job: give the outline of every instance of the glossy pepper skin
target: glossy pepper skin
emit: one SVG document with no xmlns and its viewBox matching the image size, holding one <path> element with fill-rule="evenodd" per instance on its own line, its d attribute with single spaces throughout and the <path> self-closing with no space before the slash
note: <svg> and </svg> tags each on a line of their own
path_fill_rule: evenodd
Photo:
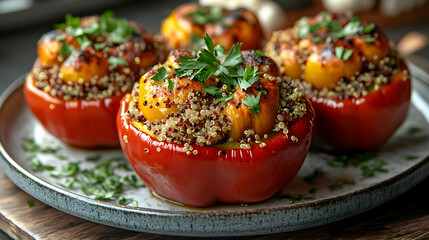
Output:
<svg viewBox="0 0 429 240">
<path fill-rule="evenodd" d="M 220 148 L 208 146 L 191 145 L 198 153 L 188 155 L 182 151 L 184 144 L 169 143 L 158 140 L 133 125 L 125 115 L 130 99 L 129 95 L 122 100 L 117 119 L 118 131 L 121 145 L 126 156 L 137 173 L 150 189 L 161 196 L 186 205 L 200 207 L 208 206 L 217 202 L 236 203 L 262 201 L 269 198 L 292 180 L 299 170 L 308 152 L 314 129 L 315 117 L 314 111 L 307 99 L 307 112 L 305 116 L 289 127 L 288 138 L 282 133 L 277 134 L 265 142 L 266 146 L 261 148 L 258 143 L 250 149 L 230 148 Z M 291 141 L 291 136 L 298 137 L 298 142 Z"/>
<path fill-rule="evenodd" d="M 404 77 L 403 71 L 395 75 L 390 83 L 381 87 L 377 90 L 369 93 L 368 95 L 357 98 L 340 99 L 336 98 L 317 97 L 317 96 L 311 98 L 312 104 L 317 114 L 317 126 L 314 139 L 315 144 L 329 150 L 340 151 L 356 149 L 366 150 L 370 150 L 378 148 L 388 140 L 405 119 L 409 108 L 411 92 L 411 79 Z M 404 62 L 402 70 L 408 69 Z"/>
<path fill-rule="evenodd" d="M 34 79 L 31 75 L 28 75 L 24 85 L 24 95 L 28 106 L 33 113 L 47 131 L 65 143 L 78 147 L 86 148 L 119 146 L 119 142 L 116 130 L 116 115 L 119 107 L 120 99 L 127 93 L 123 92 L 114 96 L 102 99 L 87 100 L 83 99 L 69 100 L 68 101 L 53 97 L 46 92 L 37 88 L 34 84 Z"/>
</svg>

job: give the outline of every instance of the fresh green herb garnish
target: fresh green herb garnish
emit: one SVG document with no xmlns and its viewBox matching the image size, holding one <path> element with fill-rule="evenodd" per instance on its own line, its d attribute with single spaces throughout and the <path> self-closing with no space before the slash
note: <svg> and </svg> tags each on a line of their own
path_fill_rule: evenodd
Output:
<svg viewBox="0 0 429 240">
<path fill-rule="evenodd" d="M 389 170 L 381 168 L 386 164 L 383 160 L 375 160 L 374 162 L 369 165 L 365 165 L 361 167 L 362 175 L 366 177 L 372 176 L 376 173 L 374 172 L 380 172 L 384 173 L 385 172 L 389 172 L 387 171 Z"/>
<path fill-rule="evenodd" d="M 295 23 L 298 28 L 298 32 L 297 34 L 299 39 L 302 39 L 308 36 L 313 34 L 321 28 L 325 28 L 329 30 L 329 35 L 326 37 L 325 42 L 330 42 L 334 39 L 339 39 L 356 34 L 360 32 L 368 34 L 372 32 L 375 28 L 375 24 L 370 24 L 366 26 L 362 25 L 360 20 L 357 16 L 350 18 L 349 23 L 342 27 L 341 23 L 331 18 L 327 12 L 323 12 L 319 14 L 322 15 L 323 20 L 319 22 L 313 24 L 309 24 L 308 18 L 304 17 L 300 19 Z M 313 42 L 318 43 L 323 41 L 319 36 L 313 37 Z"/>
<path fill-rule="evenodd" d="M 409 127 L 407 131 L 409 134 L 413 134 L 417 133 L 421 131 L 421 128 L 413 126 L 412 126 L 410 127 Z"/>
<path fill-rule="evenodd" d="M 215 101 L 220 102 L 225 102 L 230 101 L 233 97 L 233 95 L 231 94 L 226 97 L 224 97 L 216 98 Z"/>
<path fill-rule="evenodd" d="M 63 41 L 61 41 L 61 47 L 58 51 L 61 56 L 66 57 L 70 56 L 74 49 L 74 46 L 70 45 L 69 45 Z"/>
<path fill-rule="evenodd" d="M 353 50 L 351 49 L 345 49 L 344 47 L 340 46 L 336 47 L 335 46 L 335 51 L 336 57 L 340 59 L 341 60 L 346 61 L 350 58 L 353 53 Z"/>
<path fill-rule="evenodd" d="M 127 171 L 131 171 L 132 169 L 128 163 L 121 163 L 117 165 L 116 168 L 121 168 Z"/>
<path fill-rule="evenodd" d="M 60 148 L 44 147 L 43 147 L 38 144 L 33 140 L 35 139 L 25 139 L 23 144 L 22 145 L 23 150 L 26 151 L 30 152 L 49 153 L 56 153 L 59 149 Z"/>
<path fill-rule="evenodd" d="M 53 155 L 56 156 L 54 157 L 60 160 L 66 160 L 69 158 L 67 156 L 58 154 Z"/>
<path fill-rule="evenodd" d="M 98 51 L 107 47 L 107 44 L 105 43 L 94 43 L 94 48 L 97 52 Z"/>
<path fill-rule="evenodd" d="M 81 22 L 81 18 L 79 17 L 74 17 L 70 14 L 66 14 L 65 17 L 65 21 L 64 23 L 56 24 L 53 26 L 57 29 L 61 29 L 64 30 L 68 27 L 70 27 L 75 28 L 79 26 Z"/>
<path fill-rule="evenodd" d="M 373 37 L 369 38 L 365 38 L 364 41 L 365 43 L 370 44 L 375 42 L 375 38 L 371 38 Z"/>
<path fill-rule="evenodd" d="M 337 156 L 334 160 L 329 161 L 328 164 L 329 165 L 333 167 L 345 167 L 352 166 L 356 167 L 360 165 L 360 164 L 368 161 L 376 157 L 376 153 L 368 151 L 369 152 L 360 152 L 348 154 L 349 155 L 345 154 Z"/>
<path fill-rule="evenodd" d="M 160 67 L 155 75 L 152 76 L 151 79 L 158 82 L 164 82 L 165 80 L 168 76 L 168 74 L 165 68 L 164 67 Z"/>
<path fill-rule="evenodd" d="M 71 162 L 61 165 L 57 169 L 53 166 L 44 165 L 38 158 L 38 154 L 43 154 L 44 156 L 51 153 L 51 156 L 61 160 L 65 159 L 66 157 L 57 153 L 58 148 L 48 147 L 42 147 L 35 143 L 34 139 L 25 139 L 22 146 L 25 151 L 30 153 L 26 156 L 30 162 L 30 166 L 33 171 L 48 171 L 50 175 L 64 179 L 60 185 L 66 188 L 74 188 L 77 182 L 80 186 L 80 189 L 88 196 L 94 196 L 94 199 L 106 201 L 119 201 L 119 194 L 123 192 L 124 185 L 130 186 L 134 188 L 144 187 L 145 186 L 142 180 L 133 174 L 125 177 L 115 174 L 114 170 L 121 168 L 129 172 L 131 169 L 125 158 L 119 157 L 105 159 L 95 166 L 92 166 L 87 169 L 82 169 L 78 162 Z M 101 160 L 101 154 L 90 156 L 84 159 L 89 162 L 95 162 Z"/>
<path fill-rule="evenodd" d="M 315 43 L 319 43 L 322 42 L 321 38 L 319 37 L 315 37 L 311 40 Z"/>
<path fill-rule="evenodd" d="M 261 109 L 259 105 L 260 100 L 262 92 L 259 92 L 256 98 L 251 94 L 249 94 L 247 98 L 242 100 L 243 104 L 244 104 L 249 107 L 249 111 L 256 115 Z"/>
<path fill-rule="evenodd" d="M 113 176 L 104 180 L 101 184 L 102 188 L 107 192 L 121 193 L 122 191 L 123 182 L 121 181 L 121 177 L 119 176 Z"/>
<path fill-rule="evenodd" d="M 40 160 L 36 158 L 32 158 L 30 162 L 30 167 L 33 171 L 46 170 L 51 171 L 55 169 L 55 167 L 54 166 L 44 165 Z"/>
<path fill-rule="evenodd" d="M 115 56 L 110 56 L 108 59 L 108 61 L 113 68 L 117 68 L 118 66 L 122 66 L 126 64 L 126 59 L 121 57 L 122 58 L 113 57 Z"/>
<path fill-rule="evenodd" d="M 375 28 L 375 24 L 372 23 L 366 26 L 363 26 L 362 31 L 362 32 L 367 33 L 367 34 L 372 32 Z"/>
<path fill-rule="evenodd" d="M 414 160 L 418 158 L 418 156 L 410 155 L 411 156 L 407 156 L 406 159 L 407 160 Z"/>
<path fill-rule="evenodd" d="M 27 205 L 30 207 L 34 207 L 35 205 L 34 201 L 32 200 L 27 200 Z"/>
<path fill-rule="evenodd" d="M 251 66 L 246 67 L 243 77 L 244 78 L 239 78 L 238 81 L 240 88 L 244 91 L 248 88 L 250 88 L 253 84 L 254 83 L 260 80 L 258 76 L 257 75 L 257 70 L 253 65 Z"/>
<path fill-rule="evenodd" d="M 226 85 L 229 91 L 234 91 L 237 86 L 239 86 L 244 90 L 252 86 L 252 84 L 260 80 L 257 70 L 254 66 L 249 66 L 244 70 L 241 65 L 244 61 L 243 55 L 241 53 L 241 43 L 234 45 L 226 55 L 223 47 L 219 45 L 215 47 L 210 37 L 206 34 L 204 38 L 205 45 L 200 51 L 197 57 L 193 58 L 189 56 L 180 56 L 179 68 L 175 69 L 178 77 L 187 77 L 192 80 L 193 79 L 199 80 L 202 84 L 204 86 L 206 81 L 213 75 L 219 78 L 222 83 Z M 257 114 L 260 110 L 259 104 L 260 98 L 260 93 L 257 98 L 250 94 L 246 99 L 242 101 L 245 105 L 247 105 L 252 113 Z M 226 101 L 231 99 L 229 92 L 226 97 L 223 97 L 221 90 L 218 86 L 203 87 L 203 90 L 213 96 L 217 97 L 217 101 Z"/>
<path fill-rule="evenodd" d="M 134 32 L 134 28 L 133 28 L 127 24 L 127 20 L 125 19 L 116 19 L 116 25 L 113 31 L 111 32 L 110 33 L 110 37 L 112 41 L 113 42 L 117 44 L 121 44 L 126 42 L 127 41 L 127 37 L 133 34 Z"/>
<path fill-rule="evenodd" d="M 79 163 L 75 162 L 71 162 L 61 166 L 59 170 L 56 170 L 49 173 L 53 176 L 60 177 L 58 176 L 65 177 L 69 177 L 74 176 L 78 173 L 79 169 Z"/>
<path fill-rule="evenodd" d="M 257 57 L 265 57 L 265 54 L 260 50 L 255 50 L 254 52 Z"/>
<path fill-rule="evenodd" d="M 144 182 L 138 177 L 137 176 L 133 174 L 134 175 L 124 177 L 124 181 L 128 182 L 132 187 L 136 188 L 145 186 Z"/>
<path fill-rule="evenodd" d="M 304 181 L 308 183 L 313 183 L 315 179 L 319 178 L 324 177 L 325 173 L 320 169 L 319 168 L 315 168 L 315 169 L 312 174 L 310 174 L 305 177 L 304 176 Z"/>
<path fill-rule="evenodd" d="M 201 7 L 192 12 L 187 15 L 192 18 L 193 21 L 197 24 L 216 23 L 222 20 L 224 16 L 222 12 L 222 8 L 219 6 L 213 6 L 209 7 Z"/>
<path fill-rule="evenodd" d="M 122 196 L 121 195 L 118 199 L 118 203 L 122 205 L 127 205 L 133 202 L 135 200 L 131 198 L 128 199 Z"/>
<path fill-rule="evenodd" d="M 60 24 L 56 24 L 54 28 L 62 30 L 76 38 L 81 48 L 92 46 L 98 51 L 107 47 L 106 39 L 116 44 L 121 44 L 127 41 L 129 36 L 133 35 L 135 31 L 130 25 L 129 27 L 127 20 L 122 18 L 114 18 L 114 15 L 112 11 L 105 11 L 100 17 L 99 22 L 94 22 L 86 27 L 81 27 L 81 18 L 72 16 L 70 13 L 65 16 L 65 22 Z M 72 46 L 69 46 L 63 42 L 60 51 L 61 56 L 69 56 L 72 50 Z M 104 36 L 104 42 L 92 42 L 90 36 Z M 61 40 L 65 40 L 65 35 L 63 34 L 58 36 L 63 36 Z M 115 68 L 121 64 L 113 63 Z"/>
<path fill-rule="evenodd" d="M 94 162 L 100 160 L 101 156 L 100 154 L 96 154 L 98 155 L 91 156 L 86 158 L 86 161 L 93 161 Z"/>
<path fill-rule="evenodd" d="M 74 184 L 75 183 L 80 181 L 76 178 L 72 178 L 74 179 L 66 179 L 65 183 L 65 187 L 69 188 L 73 188 Z"/>
<path fill-rule="evenodd" d="M 208 93 L 214 96 L 220 97 L 221 95 L 220 89 L 216 86 L 210 86 L 208 87 L 204 87 L 203 90 Z"/>
<path fill-rule="evenodd" d="M 168 79 L 168 88 L 169 90 L 173 90 L 174 88 L 174 81 L 173 83 L 172 79 Z"/>
<path fill-rule="evenodd" d="M 77 40 L 81 48 L 86 48 L 92 45 L 93 43 L 89 40 L 88 36 L 84 35 L 80 35 L 82 36 L 77 37 Z"/>
</svg>

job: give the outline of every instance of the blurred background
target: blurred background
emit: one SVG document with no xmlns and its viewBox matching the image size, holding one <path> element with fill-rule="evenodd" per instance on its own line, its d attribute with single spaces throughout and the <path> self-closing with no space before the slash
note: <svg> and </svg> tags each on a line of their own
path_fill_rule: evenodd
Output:
<svg viewBox="0 0 429 240">
<path fill-rule="evenodd" d="M 158 33 L 162 20 L 176 7 L 182 3 L 191 1 L 176 0 L 140 1 L 134 0 L 0 0 L 0 94 L 15 80 L 30 70 L 36 58 L 36 44 L 42 34 L 53 29 L 53 24 L 63 22 L 65 13 L 81 16 L 87 15 L 100 14 L 109 9 L 114 10 L 116 16 L 139 22 L 152 34 Z M 270 18 L 277 22 L 276 27 L 285 27 L 292 26 L 295 21 L 303 16 L 311 16 L 325 10 L 334 12 L 353 11 L 363 19 L 376 24 L 382 26 L 389 39 L 397 43 L 400 50 L 410 60 L 417 62 L 419 66 L 429 70 L 429 0 L 293 0 L 278 0 L 268 3 L 276 7 L 276 11 L 260 8 L 262 0 L 199 0 L 204 3 L 220 3 L 226 5 L 242 5 L 260 10 L 263 17 Z M 8 238 L 0 230 L 0 239 Z"/>
</svg>

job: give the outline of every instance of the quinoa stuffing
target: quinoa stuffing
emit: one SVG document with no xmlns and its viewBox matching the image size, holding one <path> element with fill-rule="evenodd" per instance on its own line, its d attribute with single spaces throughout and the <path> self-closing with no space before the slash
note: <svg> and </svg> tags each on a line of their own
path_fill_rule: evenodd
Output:
<svg viewBox="0 0 429 240">
<path fill-rule="evenodd" d="M 307 108 L 302 86 L 299 81 L 291 81 L 289 77 L 279 77 L 277 65 L 269 58 L 264 56 L 257 56 L 254 51 L 240 51 L 240 44 L 235 45 L 227 54 L 220 45 L 215 47 L 207 35 L 205 39 L 206 46 L 195 56 L 186 51 L 175 50 L 170 53 L 166 62 L 156 66 L 142 77 L 134 86 L 132 93 L 128 96 L 130 99 L 126 115 L 135 126 L 161 141 L 185 144 L 182 150 L 189 154 L 199 154 L 191 145 L 206 146 L 236 142 L 240 148 L 247 149 L 257 144 L 261 147 L 265 146 L 265 142 L 273 133 L 282 132 L 287 136 L 289 126 L 306 114 Z M 293 143 L 299 140 L 291 135 Z"/>
</svg>

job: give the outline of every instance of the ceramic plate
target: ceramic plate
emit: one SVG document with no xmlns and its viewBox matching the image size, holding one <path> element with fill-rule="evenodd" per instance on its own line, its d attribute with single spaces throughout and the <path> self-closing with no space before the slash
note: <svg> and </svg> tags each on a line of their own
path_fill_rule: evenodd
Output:
<svg viewBox="0 0 429 240">
<path fill-rule="evenodd" d="M 0 98 L 0 149 L 3 156 L 0 160 L 0 166 L 14 183 L 29 194 L 51 206 L 68 213 L 94 222 L 127 229 L 160 234 L 194 236 L 236 236 L 266 234 L 298 230 L 334 222 L 370 209 L 394 198 L 410 189 L 429 175 L 429 106 L 427 97 L 429 75 L 415 67 L 411 66 L 414 74 L 412 104 L 407 120 L 395 134 L 388 143 L 376 152 L 351 156 L 334 156 L 323 152 L 311 151 L 298 175 L 292 183 L 271 199 L 257 204 L 240 204 L 234 205 L 218 204 L 209 208 L 188 208 L 158 198 L 145 187 L 134 188 L 124 182 L 122 196 L 134 200 L 127 205 L 121 205 L 113 201 L 96 201 L 93 196 L 86 196 L 77 183 L 71 188 L 65 187 L 67 178 L 52 177 L 51 171 L 43 170 L 34 171 L 29 159 L 37 158 L 40 163 L 58 168 L 68 162 L 78 162 L 82 173 L 86 169 L 93 169 L 104 160 L 114 158 L 119 161 L 114 163 L 115 174 L 122 177 L 131 176 L 136 173 L 128 169 L 121 149 L 109 149 L 88 151 L 70 147 L 58 141 L 45 130 L 31 114 L 24 101 L 22 88 L 23 78 L 16 80 Z M 56 153 L 32 153 L 23 150 L 23 144 L 31 138 L 37 144 L 58 149 Z M 87 161 L 92 156 L 99 156 L 99 161 Z M 81 173 L 77 178 L 83 178 Z"/>
</svg>

